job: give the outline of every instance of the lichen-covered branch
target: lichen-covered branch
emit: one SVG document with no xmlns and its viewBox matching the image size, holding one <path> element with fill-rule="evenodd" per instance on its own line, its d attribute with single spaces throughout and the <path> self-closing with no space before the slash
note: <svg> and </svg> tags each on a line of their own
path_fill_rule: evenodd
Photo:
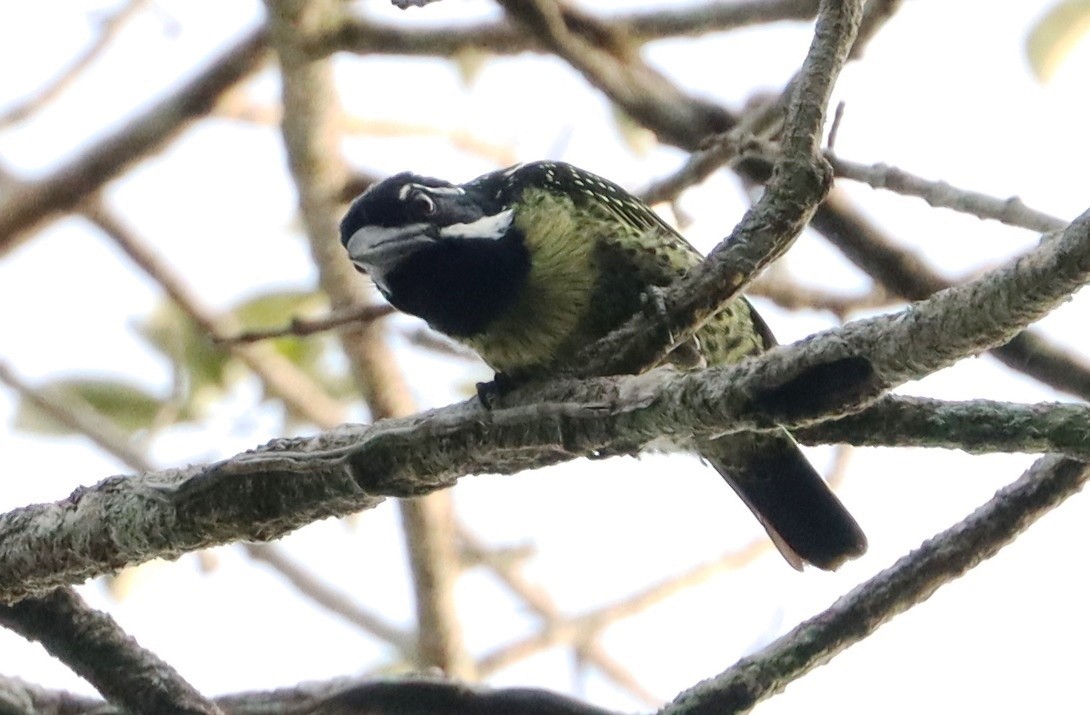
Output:
<svg viewBox="0 0 1090 715">
<path fill-rule="evenodd" d="M 911 300 L 921 300 L 953 285 L 927 265 L 923 259 L 908 249 L 894 244 L 851 204 L 841 192 L 835 188 L 814 218 L 812 225 L 849 259 L 886 289 Z M 1006 365 L 1056 389 L 1090 400 L 1090 365 L 1030 329 L 993 349 L 992 354 Z"/>
<path fill-rule="evenodd" d="M 849 592 L 824 612 L 803 623 L 752 656 L 748 656 L 723 673 L 688 690 L 660 711 L 658 715 L 719 715 L 749 712 L 755 705 L 871 633 L 897 615 L 930 597 L 937 589 L 992 556 L 1043 515 L 1082 488 L 1090 474 L 1090 465 L 1056 456 L 1048 456 L 1039 460 L 1014 483 L 999 491 L 994 498 L 963 521 L 936 536 L 886 570 Z"/>
<path fill-rule="evenodd" d="M 663 436 L 682 439 L 738 429 L 767 428 L 772 422 L 819 422 L 825 415 L 856 411 L 893 385 L 919 377 L 1004 340 L 1044 314 L 1090 278 L 1090 215 L 1085 215 L 1012 264 L 892 315 L 856 322 L 735 365 L 694 373 L 659 371 L 639 376 L 553 383 L 514 394 L 509 406 L 486 412 L 473 402 L 367 427 L 346 427 L 311 439 L 278 441 L 259 451 L 211 465 L 154 473 L 141 478 L 112 478 L 57 503 L 28 507 L 0 516 L 0 600 L 24 597 L 156 556 L 175 556 L 187 550 L 232 540 L 273 538 L 317 518 L 372 507 L 384 496 L 418 496 L 448 486 L 465 473 L 507 473 L 600 452 L 632 452 Z M 827 394 L 822 388 L 837 381 L 827 369 L 863 363 L 875 378 L 872 391 Z"/>
<path fill-rule="evenodd" d="M 159 715 L 221 715 L 219 708 L 201 695 L 168 664 L 140 646 L 133 638 L 127 635 L 109 615 L 92 609 L 72 589 L 60 588 L 43 597 L 27 599 L 13 605 L 0 604 L 0 624 L 31 640 L 40 642 L 49 652 L 74 670 L 114 704 L 134 713 L 155 713 Z"/>
<path fill-rule="evenodd" d="M 950 402 L 928 398 L 889 395 L 879 400 L 860 412 L 793 430 L 795 437 L 806 444 L 847 443 L 858 446 L 914 446 L 957 449 L 976 454 L 1001 452 L 1056 453 L 1090 461 L 1090 409 L 1087 405 L 1056 403 L 1022 404 L 977 400 Z"/>
<path fill-rule="evenodd" d="M 578 375 L 632 373 L 660 362 L 672 348 L 688 339 L 705 321 L 739 293 L 758 271 L 783 254 L 805 227 L 831 186 L 831 171 L 818 150 L 829 95 L 852 47 L 862 14 L 861 2 L 822 2 L 812 44 L 795 83 L 785 118 L 783 150 L 762 197 L 727 238 L 710 255 L 701 268 L 664 294 L 665 316 L 659 321 L 640 315 L 584 352 L 577 359 Z M 556 49 L 631 112 L 615 74 L 626 67 L 594 54 L 564 34 L 548 13 L 548 2 L 504 3 L 509 12 L 516 12 L 529 25 L 538 16 L 534 29 L 550 38 Z M 694 132 L 693 122 L 686 122 L 686 133 Z M 540 7 L 534 14 L 530 6 Z"/>
</svg>

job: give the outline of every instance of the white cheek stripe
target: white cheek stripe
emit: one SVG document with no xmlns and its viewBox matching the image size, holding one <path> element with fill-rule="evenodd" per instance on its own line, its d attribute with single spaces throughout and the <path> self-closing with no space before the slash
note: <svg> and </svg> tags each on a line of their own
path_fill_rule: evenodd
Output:
<svg viewBox="0 0 1090 715">
<path fill-rule="evenodd" d="M 473 222 L 454 224 L 442 228 L 439 233 L 442 238 L 459 238 L 500 239 L 505 235 L 513 220 L 513 209 L 508 209 L 498 214 L 483 217 Z"/>
</svg>

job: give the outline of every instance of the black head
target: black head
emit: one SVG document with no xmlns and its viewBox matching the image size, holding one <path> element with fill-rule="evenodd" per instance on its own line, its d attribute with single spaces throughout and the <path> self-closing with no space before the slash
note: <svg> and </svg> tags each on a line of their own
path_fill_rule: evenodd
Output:
<svg viewBox="0 0 1090 715">
<path fill-rule="evenodd" d="M 357 269 L 370 275 L 382 293 L 398 309 L 424 318 L 436 329 L 459 338 L 479 333 L 516 298 L 530 266 L 520 233 L 513 227 L 514 209 L 490 192 L 483 192 L 470 184 L 459 186 L 440 180 L 403 172 L 374 185 L 355 200 L 340 225 L 341 241 Z"/>
</svg>

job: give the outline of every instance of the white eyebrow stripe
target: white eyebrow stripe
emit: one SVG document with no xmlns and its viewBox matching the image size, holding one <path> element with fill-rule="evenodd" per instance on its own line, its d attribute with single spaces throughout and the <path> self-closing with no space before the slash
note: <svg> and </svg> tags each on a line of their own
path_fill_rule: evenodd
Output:
<svg viewBox="0 0 1090 715">
<path fill-rule="evenodd" d="M 485 216 L 472 222 L 454 224 L 441 228 L 439 233 L 442 238 L 459 238 L 500 239 L 505 235 L 513 220 L 513 209 L 509 208 L 501 213 L 489 216 Z"/>
<path fill-rule="evenodd" d="M 461 195 L 465 193 L 464 189 L 458 186 L 446 187 L 427 186 L 416 184 L 412 184 L 412 186 L 425 192 L 440 195 Z"/>
<path fill-rule="evenodd" d="M 417 185 L 409 183 L 410 184 L 406 184 L 399 189 L 398 196 L 398 200 L 404 201 L 406 198 L 410 190 Z"/>
</svg>

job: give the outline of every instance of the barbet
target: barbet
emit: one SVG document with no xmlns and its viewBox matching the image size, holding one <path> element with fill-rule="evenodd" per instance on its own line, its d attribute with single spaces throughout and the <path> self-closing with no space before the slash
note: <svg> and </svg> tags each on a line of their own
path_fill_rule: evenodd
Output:
<svg viewBox="0 0 1090 715">
<path fill-rule="evenodd" d="M 461 185 L 403 172 L 374 185 L 354 201 L 341 224 L 341 240 L 356 268 L 368 274 L 393 307 L 423 319 L 433 328 L 474 349 L 501 376 L 522 379 L 542 378 L 573 359 L 580 349 L 610 332 L 643 308 L 652 290 L 670 285 L 702 261 L 700 253 L 644 203 L 610 181 L 562 162 L 534 162 L 487 174 Z M 829 571 L 866 551 L 866 538 L 857 523 L 806 459 L 786 429 L 777 432 L 736 434 L 698 443 L 698 453 L 718 471 L 754 513 L 786 560 L 799 570 L 807 562 Z M 729 303 L 697 332 L 693 339 L 672 352 L 668 360 L 681 368 L 734 363 L 776 345 L 772 332 L 743 296 Z"/>
</svg>

